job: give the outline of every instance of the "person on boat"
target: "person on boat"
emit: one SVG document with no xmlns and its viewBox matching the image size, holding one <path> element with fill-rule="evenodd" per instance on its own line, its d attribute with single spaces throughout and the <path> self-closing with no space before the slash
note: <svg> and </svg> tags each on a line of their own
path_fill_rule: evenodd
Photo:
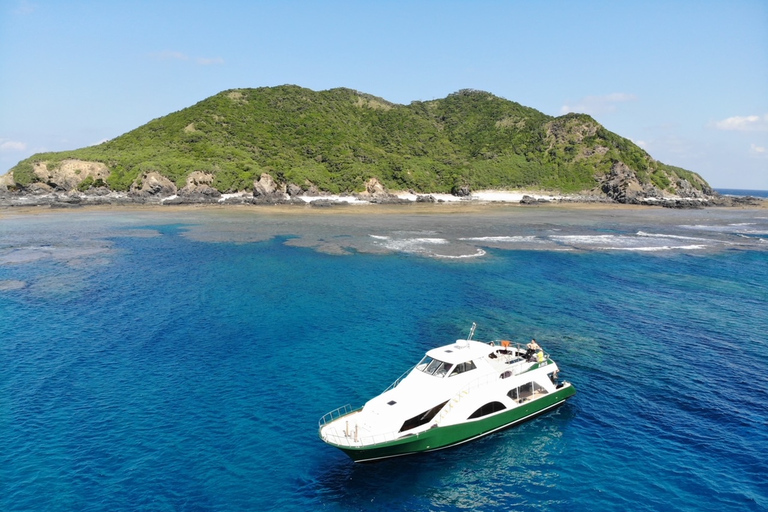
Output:
<svg viewBox="0 0 768 512">
<path fill-rule="evenodd" d="M 541 351 L 541 347 L 538 344 L 535 339 L 532 339 L 530 343 L 527 344 L 527 350 L 525 354 L 525 358 L 529 360 L 532 360 L 537 351 Z"/>
</svg>

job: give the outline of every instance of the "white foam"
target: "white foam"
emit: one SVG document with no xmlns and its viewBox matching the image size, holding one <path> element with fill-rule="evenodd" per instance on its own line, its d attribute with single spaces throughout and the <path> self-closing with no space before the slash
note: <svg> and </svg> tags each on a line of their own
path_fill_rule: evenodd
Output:
<svg viewBox="0 0 768 512">
<path fill-rule="evenodd" d="M 403 236 L 409 236 L 413 235 L 415 236 L 434 235 L 438 232 L 434 230 L 399 230 L 392 233 Z"/>
<path fill-rule="evenodd" d="M 602 250 L 650 252 L 677 250 L 699 250 L 708 248 L 710 244 L 693 244 L 671 245 L 667 242 L 672 239 L 710 242 L 706 239 L 670 235 L 655 235 L 642 232 L 638 232 L 638 236 L 622 235 L 578 235 L 552 236 L 551 239 L 571 246 Z M 655 242 L 659 245 L 648 245 Z"/>
<path fill-rule="evenodd" d="M 625 236 L 609 235 L 554 235 L 549 238 L 559 242 L 570 244 L 574 244 L 597 245 L 604 244 L 609 242 L 614 243 L 622 243 L 629 238 Z"/>
<path fill-rule="evenodd" d="M 246 193 L 241 192 L 237 192 L 235 193 L 229 193 L 221 194 L 220 198 L 218 200 L 219 203 L 222 203 L 229 199 L 236 198 L 240 198 L 247 197 L 249 198 L 253 195 Z"/>
<path fill-rule="evenodd" d="M 704 241 L 710 241 L 709 239 L 697 237 L 690 237 L 678 235 L 663 234 L 659 234 L 647 233 L 642 231 L 638 231 L 637 235 L 641 237 L 658 238 L 677 239 L 681 240 Z"/>
<path fill-rule="evenodd" d="M 409 192 L 401 192 L 394 194 L 400 199 L 414 202 L 418 199 L 419 195 L 413 194 Z"/>
<path fill-rule="evenodd" d="M 734 232 L 738 234 L 757 235 L 764 235 L 768 234 L 768 229 L 764 228 L 760 229 L 749 228 L 745 228 L 742 226 L 747 226 L 746 224 L 744 225 L 732 225 L 735 226 L 739 226 L 742 228 L 734 231 Z"/>
<path fill-rule="evenodd" d="M 361 200 L 354 196 L 332 195 L 326 196 L 298 196 L 301 200 L 308 204 L 316 201 L 327 201 L 337 203 L 362 204 L 369 204 L 369 202 Z"/>
<path fill-rule="evenodd" d="M 520 202 L 525 194 L 520 193 L 499 191 L 480 191 L 471 194 L 472 198 L 484 201 L 507 202 Z"/>
<path fill-rule="evenodd" d="M 417 238 L 413 239 L 410 239 L 418 243 L 433 244 L 445 244 L 449 243 L 446 239 L 440 238 Z"/>
<path fill-rule="evenodd" d="M 768 229 L 764 228 L 749 228 L 749 226 L 758 225 L 757 223 L 735 223 L 737 224 L 721 225 L 681 225 L 680 228 L 689 229 L 694 229 L 704 231 L 722 233 L 732 233 L 741 234 L 739 233 L 754 235 L 763 235 L 768 234 Z"/>
<path fill-rule="evenodd" d="M 697 225 L 681 225 L 677 227 L 688 229 L 695 229 L 709 231 L 721 231 L 725 229 L 723 226 L 707 225 L 695 224 Z"/>
<path fill-rule="evenodd" d="M 445 255 L 435 254 L 434 257 L 442 259 L 466 259 L 480 257 L 486 255 L 486 251 L 478 248 L 475 254 L 457 255 Z"/>
<path fill-rule="evenodd" d="M 455 196 L 451 194 L 429 194 L 432 196 L 437 200 L 439 201 L 450 202 L 457 202 L 462 200 L 462 198 Z"/>
<path fill-rule="evenodd" d="M 423 237 L 411 238 L 396 238 L 384 237 L 376 235 L 369 235 L 373 238 L 380 240 L 379 244 L 389 250 L 398 252 L 415 253 L 424 253 L 431 252 L 424 246 L 438 245 L 442 245 L 450 243 L 446 239 L 440 238 L 427 238 Z"/>
<path fill-rule="evenodd" d="M 498 202 L 505 202 L 520 203 L 524 196 L 531 197 L 536 200 L 542 199 L 552 201 L 563 199 L 563 196 L 548 195 L 534 194 L 529 192 L 509 191 L 485 190 L 472 193 L 470 197 L 474 200 Z"/>
<path fill-rule="evenodd" d="M 465 241 L 490 242 L 520 243 L 521 242 L 534 242 L 538 241 L 537 237 L 533 236 L 489 236 L 485 237 L 474 237 L 460 238 L 460 240 Z"/>
<path fill-rule="evenodd" d="M 680 246 L 667 246 L 645 247 L 607 247 L 603 249 L 608 250 L 618 250 L 629 251 L 650 252 L 654 252 L 674 250 L 700 250 L 708 248 L 706 245 L 682 245 Z"/>
<path fill-rule="evenodd" d="M 438 201 L 445 202 L 455 202 L 462 201 L 463 198 L 455 196 L 451 194 L 442 194 L 438 193 L 424 194 L 416 194 L 409 192 L 396 192 L 394 195 L 400 199 L 409 201 L 416 202 L 420 196 L 430 196 L 434 198 Z"/>
</svg>

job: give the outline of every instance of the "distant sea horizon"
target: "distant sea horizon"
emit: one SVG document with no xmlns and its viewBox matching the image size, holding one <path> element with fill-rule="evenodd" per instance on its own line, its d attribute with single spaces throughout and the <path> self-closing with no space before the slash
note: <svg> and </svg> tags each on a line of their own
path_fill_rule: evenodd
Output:
<svg viewBox="0 0 768 512">
<path fill-rule="evenodd" d="M 723 195 L 730 196 L 751 196 L 755 197 L 768 198 L 768 190 L 737 189 L 723 188 L 715 188 L 714 190 Z"/>
</svg>

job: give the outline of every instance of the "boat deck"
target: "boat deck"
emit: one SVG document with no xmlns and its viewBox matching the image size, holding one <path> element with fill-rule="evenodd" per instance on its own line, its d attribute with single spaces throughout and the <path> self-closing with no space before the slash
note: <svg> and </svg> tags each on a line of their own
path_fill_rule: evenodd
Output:
<svg viewBox="0 0 768 512">
<path fill-rule="evenodd" d="M 487 357 L 494 369 L 496 369 L 503 378 L 507 378 L 524 372 L 532 368 L 538 364 L 541 365 L 549 364 L 550 360 L 549 355 L 541 351 L 541 356 L 534 354 L 527 357 L 528 351 L 519 344 L 515 346 L 505 345 L 499 344 L 504 342 L 491 342 L 497 349 Z"/>
<path fill-rule="evenodd" d="M 365 446 L 390 441 L 397 439 L 399 433 L 395 432 L 377 434 L 369 430 L 364 423 L 357 420 L 362 410 L 356 410 L 333 420 L 320 426 L 320 434 L 322 439 L 333 444 L 352 447 L 357 446 Z"/>
</svg>

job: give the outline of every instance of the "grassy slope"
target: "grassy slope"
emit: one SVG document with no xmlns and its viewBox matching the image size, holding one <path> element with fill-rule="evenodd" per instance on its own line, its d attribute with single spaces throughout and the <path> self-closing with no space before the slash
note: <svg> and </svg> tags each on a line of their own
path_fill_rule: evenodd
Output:
<svg viewBox="0 0 768 512">
<path fill-rule="evenodd" d="M 111 170 L 107 185 L 116 190 L 125 190 L 146 172 L 157 171 L 182 186 L 191 171 L 205 171 L 215 174 L 214 186 L 223 192 L 249 189 L 262 172 L 270 173 L 277 181 L 307 187 L 313 184 L 322 190 L 336 193 L 360 191 L 372 176 L 391 189 L 413 189 L 420 192 L 446 192 L 465 185 L 473 189 L 537 187 L 570 192 L 595 188 L 597 178 L 608 172 L 615 161 L 622 161 L 635 171 L 642 182 L 666 188 L 680 177 L 700 188 L 705 182 L 691 172 L 659 163 L 630 141 L 608 131 L 587 115 L 571 114 L 556 118 L 482 91 L 463 90 L 438 100 L 399 105 L 345 88 L 317 92 L 295 86 L 278 87 L 224 91 L 190 107 L 155 120 L 101 145 L 70 151 L 35 155 L 19 163 L 13 170 L 16 182 L 23 186 L 36 180 L 31 168 L 35 162 L 48 162 L 49 168 L 68 158 L 104 162 Z"/>
</svg>

